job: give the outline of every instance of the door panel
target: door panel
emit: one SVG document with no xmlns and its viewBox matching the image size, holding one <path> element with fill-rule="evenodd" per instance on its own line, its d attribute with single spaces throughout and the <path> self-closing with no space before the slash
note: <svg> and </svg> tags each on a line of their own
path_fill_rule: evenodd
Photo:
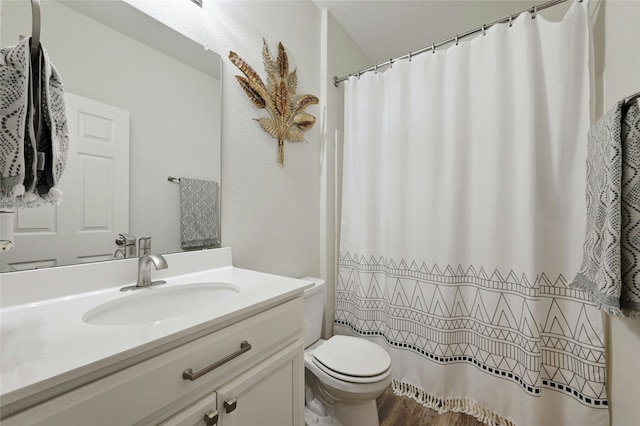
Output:
<svg viewBox="0 0 640 426">
<path fill-rule="evenodd" d="M 69 151 L 66 168 L 57 187 L 64 193 L 59 205 L 45 205 L 35 208 L 17 209 L 14 233 L 14 247 L 3 255 L 3 270 L 17 270 L 111 259 L 116 248 L 114 241 L 118 233 L 129 231 L 129 112 L 125 110 L 90 99 L 67 93 L 65 97 L 69 134 Z"/>
</svg>

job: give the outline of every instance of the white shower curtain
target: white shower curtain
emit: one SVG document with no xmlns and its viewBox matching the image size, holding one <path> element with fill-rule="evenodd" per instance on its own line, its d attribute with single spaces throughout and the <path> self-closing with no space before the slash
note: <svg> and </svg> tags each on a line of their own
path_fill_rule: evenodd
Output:
<svg viewBox="0 0 640 426">
<path fill-rule="evenodd" d="M 579 269 L 586 221 L 584 189 L 587 134 L 590 114 L 589 79 L 589 34 L 587 1 L 573 3 L 561 23 L 524 13 L 510 25 L 497 25 L 470 41 L 398 62 L 385 72 L 369 73 L 346 81 L 343 195 L 335 332 L 367 337 L 385 347 L 391 354 L 395 390 L 439 411 L 464 411 L 490 424 L 511 424 L 535 426 L 608 425 L 608 414 L 605 387 L 605 364 L 601 314 L 581 291 L 568 288 L 567 281 Z"/>
</svg>

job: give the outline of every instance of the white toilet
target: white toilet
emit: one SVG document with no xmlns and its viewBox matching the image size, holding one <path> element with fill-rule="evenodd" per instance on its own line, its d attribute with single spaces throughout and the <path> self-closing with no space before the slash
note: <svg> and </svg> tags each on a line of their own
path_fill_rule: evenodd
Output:
<svg viewBox="0 0 640 426">
<path fill-rule="evenodd" d="M 379 426 L 376 402 L 376 398 L 384 392 L 391 382 L 391 359 L 387 352 L 376 344 L 361 338 L 346 336 L 334 336 L 327 340 L 320 340 L 325 300 L 325 284 L 323 280 L 307 276 L 303 280 L 314 282 L 316 286 L 304 291 L 305 336 L 305 403 L 305 425 L 310 426 L 338 425 L 343 426 Z"/>
</svg>

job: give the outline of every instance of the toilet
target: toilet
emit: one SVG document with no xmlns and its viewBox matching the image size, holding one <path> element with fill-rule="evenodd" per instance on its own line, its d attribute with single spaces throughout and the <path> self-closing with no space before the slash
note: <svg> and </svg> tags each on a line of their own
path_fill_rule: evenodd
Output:
<svg viewBox="0 0 640 426">
<path fill-rule="evenodd" d="M 304 291 L 304 311 L 305 323 L 304 338 L 305 352 L 304 356 L 305 372 L 305 426 L 326 426 L 330 425 L 351 426 L 379 426 L 376 402 L 376 398 L 382 394 L 391 382 L 391 359 L 387 352 L 381 347 L 365 339 L 348 336 L 336 335 L 327 340 L 320 340 L 325 300 L 325 282 L 320 278 L 306 277 L 302 280 L 313 282 L 315 286 Z"/>
</svg>

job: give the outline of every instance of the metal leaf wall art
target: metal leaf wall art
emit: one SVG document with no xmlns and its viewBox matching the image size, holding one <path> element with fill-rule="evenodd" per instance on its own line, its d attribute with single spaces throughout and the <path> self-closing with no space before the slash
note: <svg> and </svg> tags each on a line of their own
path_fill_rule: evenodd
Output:
<svg viewBox="0 0 640 426">
<path fill-rule="evenodd" d="M 254 119 L 259 122 L 263 130 L 278 140 L 278 150 L 277 163 L 284 167 L 284 139 L 293 142 L 305 141 L 303 131 L 310 129 L 315 124 L 316 118 L 312 115 L 304 112 L 306 107 L 319 102 L 316 96 L 309 94 L 296 97 L 297 83 L 296 68 L 290 73 L 287 53 L 281 41 L 278 45 L 278 55 L 274 61 L 267 44 L 263 39 L 262 55 L 264 67 L 267 75 L 266 85 L 254 69 L 233 51 L 229 52 L 229 59 L 245 76 L 235 75 L 240 85 L 255 107 L 266 110 L 269 116 Z"/>
</svg>

